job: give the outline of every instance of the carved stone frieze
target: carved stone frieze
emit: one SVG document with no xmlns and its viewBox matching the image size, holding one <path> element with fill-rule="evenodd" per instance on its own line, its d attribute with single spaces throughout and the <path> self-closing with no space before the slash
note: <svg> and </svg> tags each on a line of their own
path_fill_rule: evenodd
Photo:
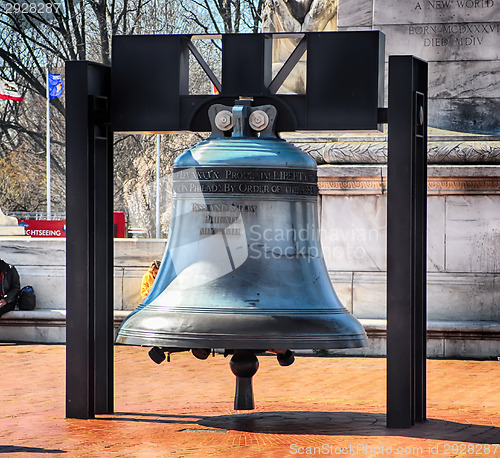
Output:
<svg viewBox="0 0 500 458">
<path fill-rule="evenodd" d="M 318 164 L 383 164 L 387 162 L 387 143 L 383 141 L 354 141 L 352 142 L 292 142 L 297 146 L 314 158 Z M 471 141 L 428 141 L 428 164 L 500 164 L 500 140 L 475 142 Z"/>
<path fill-rule="evenodd" d="M 318 177 L 318 188 L 320 194 L 384 194 L 387 188 L 387 181 L 385 177 Z"/>
<path fill-rule="evenodd" d="M 428 177 L 428 195 L 445 194 L 500 194 L 500 177 Z"/>
<path fill-rule="evenodd" d="M 428 195 L 500 194 L 500 176 L 490 176 L 486 177 L 470 176 L 459 177 L 455 176 L 442 177 L 430 176 L 428 179 Z M 319 176 L 318 179 L 319 194 L 354 195 L 352 194 L 365 195 L 384 195 L 387 191 L 387 177 L 334 176 L 326 177 Z"/>
</svg>

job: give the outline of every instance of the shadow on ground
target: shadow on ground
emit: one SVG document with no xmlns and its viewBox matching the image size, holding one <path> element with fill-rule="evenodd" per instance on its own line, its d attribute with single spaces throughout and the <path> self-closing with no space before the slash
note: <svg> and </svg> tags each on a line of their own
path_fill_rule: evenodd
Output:
<svg viewBox="0 0 500 458">
<path fill-rule="evenodd" d="M 178 415 L 122 412 L 99 418 L 112 421 L 123 421 L 146 422 L 178 424 L 186 431 L 200 431 L 196 425 L 214 430 L 227 431 L 236 431 L 266 434 L 320 435 L 335 436 L 398 436 L 429 439 L 481 443 L 498 443 L 500 439 L 500 427 L 486 425 L 468 424 L 431 418 L 408 429 L 386 428 L 386 414 L 355 412 L 345 412 L 279 411 L 277 412 L 260 412 L 215 416 Z"/>
<path fill-rule="evenodd" d="M 0 454 L 4 453 L 7 454 L 21 453 L 38 454 L 51 454 L 68 453 L 63 450 L 54 449 L 50 449 L 35 447 L 22 446 L 6 445 L 0 445 Z"/>
</svg>

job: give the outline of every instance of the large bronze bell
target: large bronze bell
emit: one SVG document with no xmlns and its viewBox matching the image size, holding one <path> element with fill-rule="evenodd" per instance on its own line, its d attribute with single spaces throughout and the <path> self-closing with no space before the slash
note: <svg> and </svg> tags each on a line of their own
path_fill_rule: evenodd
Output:
<svg viewBox="0 0 500 458">
<path fill-rule="evenodd" d="M 277 354 L 279 363 L 284 366 L 293 363 L 293 349 L 332 349 L 365 346 L 367 338 L 363 327 L 341 304 L 331 284 L 321 250 L 317 210 L 317 174 L 315 161 L 296 147 L 276 137 L 272 132 L 277 109 L 269 105 L 251 108 L 248 101 L 240 101 L 232 108 L 214 104 L 209 111 L 213 132 L 211 137 L 183 153 L 175 160 L 171 226 L 168 243 L 161 267 L 151 291 L 142 304 L 125 319 L 118 332 L 117 342 L 132 345 L 152 346 L 150 357 L 160 363 L 168 353 L 190 349 L 197 358 L 205 359 L 215 348 L 232 355 L 231 368 L 237 377 L 235 409 L 253 409 L 251 378 L 259 366 L 255 354 L 271 351 Z"/>
</svg>

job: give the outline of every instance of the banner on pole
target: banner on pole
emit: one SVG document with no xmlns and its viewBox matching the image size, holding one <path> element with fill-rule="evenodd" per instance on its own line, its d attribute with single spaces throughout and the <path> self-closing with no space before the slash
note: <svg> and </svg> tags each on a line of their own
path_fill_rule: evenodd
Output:
<svg viewBox="0 0 500 458">
<path fill-rule="evenodd" d="M 23 101 L 24 99 L 20 94 L 17 85 L 13 82 L 8 81 L 0 77 L 0 99 L 18 101 Z"/>
<path fill-rule="evenodd" d="M 50 74 L 49 72 L 48 76 L 49 94 L 49 98 L 51 99 L 60 97 L 63 91 L 63 80 L 61 75 L 57 74 Z"/>
</svg>

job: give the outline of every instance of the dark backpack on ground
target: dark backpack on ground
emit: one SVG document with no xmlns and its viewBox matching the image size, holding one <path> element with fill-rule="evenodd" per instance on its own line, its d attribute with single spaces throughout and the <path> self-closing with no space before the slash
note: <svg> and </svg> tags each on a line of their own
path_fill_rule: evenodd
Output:
<svg viewBox="0 0 500 458">
<path fill-rule="evenodd" d="M 34 310 L 36 306 L 36 296 L 33 287 L 28 285 L 28 286 L 23 287 L 20 291 L 18 296 L 17 303 L 19 310 Z"/>
</svg>

